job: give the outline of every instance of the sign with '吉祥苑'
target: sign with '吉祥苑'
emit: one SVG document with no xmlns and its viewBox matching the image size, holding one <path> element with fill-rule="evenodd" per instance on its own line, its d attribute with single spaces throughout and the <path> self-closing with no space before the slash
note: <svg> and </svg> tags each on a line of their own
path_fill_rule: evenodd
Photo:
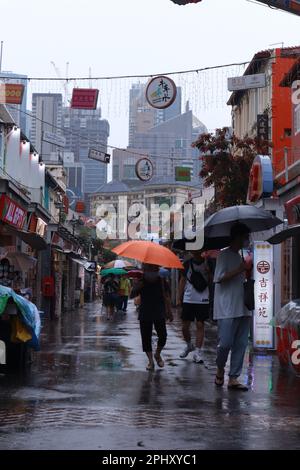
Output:
<svg viewBox="0 0 300 470">
<path fill-rule="evenodd" d="M 266 242 L 254 242 L 254 278 L 255 282 L 254 286 L 255 300 L 254 321 L 253 344 L 255 348 L 261 348 L 272 349 L 274 346 L 274 335 L 272 322 L 273 316 L 273 246 Z"/>
</svg>

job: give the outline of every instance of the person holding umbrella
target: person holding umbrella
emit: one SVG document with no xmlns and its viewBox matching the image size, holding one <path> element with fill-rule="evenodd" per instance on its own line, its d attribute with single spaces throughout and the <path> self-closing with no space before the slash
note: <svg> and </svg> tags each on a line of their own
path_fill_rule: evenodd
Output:
<svg viewBox="0 0 300 470">
<path fill-rule="evenodd" d="M 249 233 L 264 231 L 275 227 L 283 223 L 282 220 L 273 215 L 270 211 L 250 205 L 238 205 L 224 208 L 214 213 L 205 221 L 204 234 L 205 238 L 209 243 L 213 242 L 215 248 L 222 248 L 227 247 L 218 255 L 214 278 L 215 287 L 214 296 L 214 319 L 218 321 L 219 342 L 217 352 L 217 371 L 215 380 L 216 386 L 224 386 L 224 371 L 230 350 L 231 352 L 231 359 L 228 388 L 235 390 L 249 390 L 246 386 L 240 383 L 238 379 L 242 371 L 244 356 L 248 342 L 254 298 L 251 292 L 251 282 L 244 287 L 245 273 L 249 267 L 239 255 L 239 251 L 249 245 Z M 229 243 L 226 242 L 229 236 Z"/>
<path fill-rule="evenodd" d="M 164 362 L 161 356 L 161 353 L 166 344 L 167 337 L 166 322 L 166 318 L 172 322 L 173 318 L 170 306 L 170 299 L 165 280 L 160 277 L 159 270 L 159 266 L 151 264 L 143 264 L 143 278 L 136 283 L 132 290 L 131 295 L 132 298 L 140 296 L 139 316 L 141 337 L 143 350 L 146 354 L 149 361 L 146 369 L 149 371 L 154 371 L 154 359 L 160 368 L 164 368 Z M 152 346 L 152 339 L 153 327 L 155 328 L 158 340 L 156 352 L 153 357 Z"/>
<path fill-rule="evenodd" d="M 165 281 L 160 276 L 159 271 L 159 267 L 183 269 L 183 265 L 176 255 L 168 248 L 152 242 L 141 240 L 133 240 L 121 244 L 111 250 L 118 255 L 143 262 L 143 277 L 133 288 L 131 294 L 131 299 L 140 295 L 139 316 L 143 350 L 146 354 L 149 361 L 147 368 L 150 371 L 154 370 L 154 358 L 160 368 L 164 367 L 164 362 L 161 356 L 161 352 L 165 346 L 167 338 L 166 323 L 166 319 L 172 320 L 171 301 Z M 156 330 L 158 338 L 157 348 L 153 357 L 152 348 L 152 337 L 153 325 Z"/>
<path fill-rule="evenodd" d="M 215 379 L 215 384 L 221 387 L 224 383 L 224 374 L 229 352 L 231 352 L 231 357 L 229 375 L 228 389 L 246 391 L 249 389 L 237 380 L 242 371 L 244 357 L 248 342 L 250 327 L 250 321 L 252 314 L 245 305 L 244 300 L 244 289 L 245 273 L 248 267 L 241 257 L 239 251 L 249 245 L 249 237 L 250 229 L 244 223 L 235 223 L 231 228 L 230 234 L 231 240 L 229 247 L 221 251 L 217 259 L 214 280 L 215 284 L 214 303 L 214 319 L 218 321 L 218 334 L 219 340 L 217 350 L 217 371 Z"/>
<path fill-rule="evenodd" d="M 106 308 L 108 312 L 108 316 L 107 317 L 108 319 L 112 319 L 114 314 L 114 309 L 119 303 L 119 298 L 118 294 L 119 288 L 119 283 L 115 275 L 113 274 L 109 274 L 104 278 L 103 285 L 104 294 L 103 297 L 103 304 Z"/>
</svg>

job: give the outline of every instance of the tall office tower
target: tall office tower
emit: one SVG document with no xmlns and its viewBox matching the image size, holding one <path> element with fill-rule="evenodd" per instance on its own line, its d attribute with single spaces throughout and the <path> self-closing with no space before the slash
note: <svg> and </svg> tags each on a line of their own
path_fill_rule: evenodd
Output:
<svg viewBox="0 0 300 470">
<path fill-rule="evenodd" d="M 90 148 L 96 149 L 107 153 L 107 145 L 110 129 L 108 121 L 101 118 L 101 109 L 93 110 L 81 110 L 69 108 L 63 108 L 63 122 L 64 136 L 66 140 L 65 152 L 73 152 L 75 161 L 84 164 L 84 185 L 85 197 L 97 190 L 101 184 L 106 183 L 107 179 L 107 165 L 102 163 L 88 158 Z"/>
<path fill-rule="evenodd" d="M 51 160 L 51 156 L 59 151 L 60 147 L 56 145 L 57 138 L 59 139 L 63 136 L 62 121 L 62 94 L 42 93 L 34 93 L 32 96 L 32 114 L 30 138 L 34 146 L 41 155 L 44 161 L 48 161 Z"/>
</svg>

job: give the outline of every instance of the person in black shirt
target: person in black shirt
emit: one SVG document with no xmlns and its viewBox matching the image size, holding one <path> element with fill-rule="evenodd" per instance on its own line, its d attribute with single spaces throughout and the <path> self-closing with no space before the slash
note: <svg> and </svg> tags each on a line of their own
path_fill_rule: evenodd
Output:
<svg viewBox="0 0 300 470">
<path fill-rule="evenodd" d="M 165 346 L 167 338 L 166 319 L 173 320 L 172 313 L 170 307 L 170 298 L 168 288 L 164 279 L 160 278 L 159 273 L 159 266 L 148 264 L 143 265 L 143 278 L 134 285 L 131 294 L 131 299 L 140 295 L 139 317 L 143 351 L 146 353 L 149 361 L 147 368 L 150 371 L 154 370 L 154 358 L 160 368 L 164 368 L 164 362 L 161 356 L 161 352 Z M 153 357 L 152 348 L 152 339 L 153 325 L 156 331 L 158 339 L 157 348 Z"/>
</svg>

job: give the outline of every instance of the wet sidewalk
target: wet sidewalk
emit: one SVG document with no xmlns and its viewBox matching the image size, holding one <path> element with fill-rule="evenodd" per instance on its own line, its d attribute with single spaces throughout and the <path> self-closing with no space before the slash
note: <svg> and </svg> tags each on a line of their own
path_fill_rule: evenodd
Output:
<svg viewBox="0 0 300 470">
<path fill-rule="evenodd" d="M 35 354 L 35 360 L 28 372 L 17 376 L 0 376 L 0 449 L 183 449 L 300 449 L 300 379 L 280 370 L 276 356 L 247 356 L 242 380 L 251 386 L 250 392 L 228 391 L 226 387 L 218 390 L 214 384 L 215 366 L 216 326 L 208 326 L 205 347 L 205 365 L 194 364 L 191 357 L 179 360 L 179 355 L 184 345 L 181 339 L 179 319 L 168 327 L 168 341 L 164 356 L 166 364 L 165 369 L 152 372 L 145 371 L 147 361 L 142 352 L 136 312 L 131 301 L 126 317 L 120 316 L 109 322 L 101 312 L 101 304 L 95 303 L 71 314 L 66 314 L 60 322 L 45 322 L 42 337 L 42 351 Z"/>
</svg>

